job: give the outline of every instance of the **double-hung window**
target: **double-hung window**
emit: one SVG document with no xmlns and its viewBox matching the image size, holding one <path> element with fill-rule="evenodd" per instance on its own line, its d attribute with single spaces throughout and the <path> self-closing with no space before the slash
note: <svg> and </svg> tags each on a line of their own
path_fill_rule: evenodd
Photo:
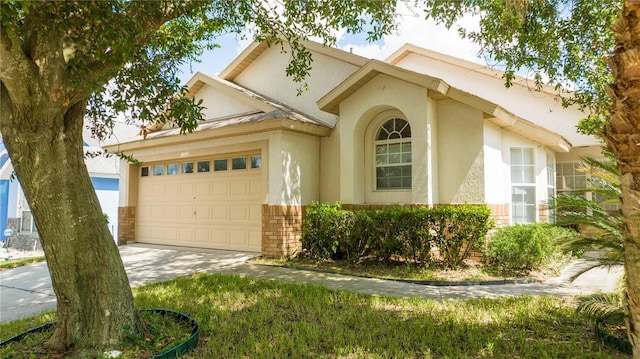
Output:
<svg viewBox="0 0 640 359">
<path fill-rule="evenodd" d="M 376 190 L 401 189 L 411 189 L 412 184 L 411 143 L 411 129 L 409 124 L 406 120 L 399 118 L 394 118 L 385 122 L 378 130 L 376 134 L 375 147 Z"/>
<path fill-rule="evenodd" d="M 536 220 L 536 191 L 535 168 L 535 157 L 534 148 L 526 147 L 514 147 L 510 149 L 511 187 L 511 217 L 512 223 L 534 223 Z"/>
</svg>

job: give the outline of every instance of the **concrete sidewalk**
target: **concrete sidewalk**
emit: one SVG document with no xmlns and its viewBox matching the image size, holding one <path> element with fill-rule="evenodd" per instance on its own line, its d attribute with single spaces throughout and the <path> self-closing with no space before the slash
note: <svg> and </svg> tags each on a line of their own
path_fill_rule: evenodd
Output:
<svg viewBox="0 0 640 359">
<path fill-rule="evenodd" d="M 433 286 L 350 276 L 253 264 L 246 261 L 260 254 L 255 253 L 226 251 L 138 244 L 132 244 L 120 247 L 120 251 L 132 287 L 154 282 L 165 281 L 177 277 L 199 272 L 210 273 L 225 273 L 256 278 L 321 285 L 328 288 L 348 290 L 368 294 L 426 298 L 440 300 L 448 298 L 457 299 L 529 295 L 574 295 L 587 294 L 599 291 L 612 291 L 622 274 L 622 268 L 592 270 L 571 283 L 567 282 L 585 263 L 594 259 L 588 257 L 565 270 L 560 277 L 552 279 L 544 283 L 522 284 L 438 286 Z M 55 308 L 56 299 L 45 262 L 34 264 L 0 272 L 0 322 L 7 322 Z"/>
</svg>

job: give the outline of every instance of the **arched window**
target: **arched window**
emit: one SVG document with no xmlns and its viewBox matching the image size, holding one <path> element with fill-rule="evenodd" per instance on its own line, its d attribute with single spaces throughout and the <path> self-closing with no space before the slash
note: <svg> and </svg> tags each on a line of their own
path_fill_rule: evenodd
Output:
<svg viewBox="0 0 640 359">
<path fill-rule="evenodd" d="M 409 124 L 406 120 L 399 118 L 392 118 L 381 125 L 377 131 L 375 139 L 375 153 L 376 189 L 380 190 L 389 189 L 411 189 L 411 129 Z"/>
</svg>

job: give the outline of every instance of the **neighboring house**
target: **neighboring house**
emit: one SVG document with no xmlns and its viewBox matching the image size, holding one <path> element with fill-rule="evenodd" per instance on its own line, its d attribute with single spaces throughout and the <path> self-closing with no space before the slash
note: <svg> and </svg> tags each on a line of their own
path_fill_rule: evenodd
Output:
<svg viewBox="0 0 640 359">
<path fill-rule="evenodd" d="M 499 225 L 548 221 L 547 200 L 555 191 L 573 189 L 571 168 L 581 154 L 600 154 L 600 147 L 594 138 L 576 134 L 575 125 L 585 115 L 574 108 L 563 108 L 551 91 L 534 92 L 525 79 L 519 79 L 507 90 L 500 71 L 407 44 L 384 61 L 372 60 L 314 43 L 306 43 L 313 56 L 313 69 L 307 81 L 309 90 L 297 96 L 298 85 L 283 74 L 289 55 L 255 42 L 216 77 L 198 72 L 188 83 L 191 96 L 203 100 L 205 119 L 193 133 L 184 135 L 171 126 L 106 148 L 112 152 L 121 151 L 143 162 L 141 167 L 129 165 L 124 172 L 119 234 L 121 242 L 139 242 L 262 252 L 266 256 L 283 257 L 298 249 L 303 207 L 314 201 L 342 201 L 343 205 L 362 208 L 409 204 L 487 203 Z"/>
<path fill-rule="evenodd" d="M 38 235 L 32 215 L 18 179 L 13 176 L 13 169 L 5 147 L 0 137 L 0 238 L 4 240 L 4 230 L 10 221 L 11 227 L 17 230 L 16 236 L 26 237 L 30 248 Z M 114 237 L 117 238 L 119 193 L 119 180 L 120 160 L 114 156 L 106 157 L 102 155 L 90 155 L 85 158 L 85 163 L 103 211 L 108 216 L 110 229 Z M 113 139 L 125 139 L 135 135 L 139 131 L 137 127 L 116 122 Z M 91 137 L 90 131 L 84 127 L 84 153 L 102 153 L 101 142 Z"/>
</svg>

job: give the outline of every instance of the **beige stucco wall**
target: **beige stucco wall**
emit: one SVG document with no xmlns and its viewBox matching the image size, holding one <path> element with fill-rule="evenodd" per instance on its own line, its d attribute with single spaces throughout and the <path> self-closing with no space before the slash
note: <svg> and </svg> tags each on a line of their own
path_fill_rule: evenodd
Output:
<svg viewBox="0 0 640 359">
<path fill-rule="evenodd" d="M 312 116 L 322 120 L 332 125 L 336 122 L 337 116 L 318 109 L 316 103 L 319 99 L 358 69 L 356 66 L 316 52 L 312 52 L 313 60 L 311 73 L 305 80 L 309 87 L 298 97 L 297 90 L 301 84 L 294 82 L 291 77 L 286 76 L 285 70 L 290 58 L 290 53 L 284 54 L 280 53 L 280 49 L 276 46 L 268 49 L 241 73 L 233 81 L 247 87 L 259 93 L 269 96 Z"/>
<path fill-rule="evenodd" d="M 319 176 L 320 141 L 318 137 L 280 130 L 279 141 L 274 141 L 270 149 L 271 153 L 269 188 L 269 204 L 278 205 L 305 205 L 311 202 L 319 200 Z"/>
<path fill-rule="evenodd" d="M 256 111 L 255 108 L 224 92 L 207 85 L 204 85 L 194 96 L 196 100 L 202 99 L 205 109 L 203 113 L 206 120 L 224 117 Z"/>
<path fill-rule="evenodd" d="M 429 163 L 428 146 L 435 139 L 432 127 L 434 119 L 428 116 L 434 112 L 429 106 L 433 103 L 427 100 L 427 89 L 407 83 L 385 75 L 380 74 L 366 84 L 340 104 L 340 119 L 330 137 L 322 141 L 322 154 L 323 158 L 321 171 L 322 179 L 322 199 L 331 201 L 338 195 L 336 199 L 346 203 L 432 203 L 429 181 L 433 182 L 433 164 Z M 411 126 L 412 138 L 412 190 L 375 191 L 375 179 L 373 145 L 373 137 L 379 125 L 392 117 L 401 117 L 407 120 Z"/>
<path fill-rule="evenodd" d="M 504 131 L 497 126 L 485 121 L 483 130 L 484 142 L 484 149 L 483 147 L 485 171 L 484 169 L 485 195 L 485 202 L 491 204 L 498 204 L 511 203 L 509 188 L 510 184 L 509 152 L 503 151 L 503 135 Z"/>
<path fill-rule="evenodd" d="M 398 66 L 431 76 L 442 79 L 450 85 L 498 104 L 514 114 L 562 135 L 570 141 L 573 146 L 591 145 L 596 143 L 596 138 L 583 135 L 577 133 L 575 127 L 580 119 L 587 116 L 575 106 L 567 108 L 562 106 L 561 101 L 550 94 L 535 91 L 535 82 L 531 80 L 523 85 L 515 84 L 507 89 L 500 74 L 493 76 L 473 71 L 466 68 L 432 58 L 416 54 L 410 54 L 399 61 Z M 483 65 L 467 63 L 472 68 L 483 69 Z"/>
<path fill-rule="evenodd" d="M 438 120 L 438 138 L 439 196 L 440 203 L 485 203 L 484 180 L 483 123 L 482 112 L 456 101 L 447 99 L 438 102 L 437 112 Z"/>
</svg>

